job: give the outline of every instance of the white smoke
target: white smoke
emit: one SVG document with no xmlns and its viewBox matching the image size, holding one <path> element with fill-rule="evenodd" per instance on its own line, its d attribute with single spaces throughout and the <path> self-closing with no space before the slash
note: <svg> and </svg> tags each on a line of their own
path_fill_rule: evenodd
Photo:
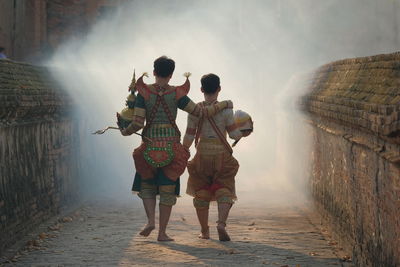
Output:
<svg viewBox="0 0 400 267">
<path fill-rule="evenodd" d="M 88 156 L 82 163 L 87 172 L 86 187 L 105 194 L 128 195 L 133 181 L 134 170 L 131 152 L 141 142 L 137 136 L 123 137 L 116 131 L 93 137 L 90 132 L 115 123 L 115 113 L 123 108 L 133 69 L 138 73 L 151 72 L 154 59 L 164 54 L 176 60 L 176 69 L 171 83 L 177 85 L 184 82 L 183 72 L 192 72 L 190 97 L 195 101 L 201 101 L 203 97 L 199 89 L 201 75 L 212 72 L 220 76 L 222 88 L 220 99 L 232 99 L 235 108 L 244 110 L 251 114 L 255 123 L 255 132 L 236 146 L 234 154 L 241 166 L 237 178 L 237 189 L 241 200 L 249 200 L 257 196 L 266 200 L 297 200 L 299 196 L 303 196 L 307 181 L 308 134 L 300 115 L 294 107 L 295 99 L 305 91 L 292 77 L 298 73 L 304 73 L 330 61 L 343 58 L 392 52 L 400 47 L 398 14 L 400 7 L 398 1 L 390 0 L 276 0 L 264 1 L 260 0 L 172 1 L 153 0 L 149 1 L 132 1 L 118 9 L 116 13 L 106 17 L 97 23 L 84 39 L 66 44 L 58 50 L 49 64 L 54 70 L 56 77 L 75 98 L 79 106 L 78 115 L 86 120 L 85 142 L 82 146 Z M 186 114 L 179 112 L 178 125 L 183 133 L 186 126 Z M 187 174 L 182 177 L 182 195 L 184 195 Z M 145 82 L 153 82 L 152 77 Z"/>
</svg>

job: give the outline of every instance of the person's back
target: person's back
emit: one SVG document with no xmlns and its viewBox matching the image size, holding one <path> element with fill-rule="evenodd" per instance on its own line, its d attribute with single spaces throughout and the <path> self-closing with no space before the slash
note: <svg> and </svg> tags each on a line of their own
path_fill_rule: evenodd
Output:
<svg viewBox="0 0 400 267">
<path fill-rule="evenodd" d="M 230 238 L 225 229 L 226 223 L 230 208 L 236 199 L 235 184 L 234 179 L 239 167 L 237 160 L 232 155 L 232 149 L 226 139 L 226 135 L 235 140 L 240 139 L 243 135 L 238 129 L 234 121 L 232 109 L 226 109 L 209 118 L 198 118 L 189 115 L 187 128 L 184 140 L 183 145 L 189 148 L 195 139 L 196 147 L 196 154 L 192 160 L 188 163 L 188 167 L 189 176 L 186 193 L 194 197 L 193 201 L 201 227 L 201 233 L 200 238 L 209 239 L 208 214 L 210 201 L 217 201 L 218 205 L 218 223 L 217 228 L 220 241 L 229 241 Z M 205 100 L 202 104 L 204 106 L 212 105 L 217 101 L 219 92 L 221 90 L 219 77 L 214 74 L 209 74 L 202 77 L 201 82 Z"/>
<path fill-rule="evenodd" d="M 217 154 L 230 152 L 227 148 L 226 144 L 221 140 L 210 121 L 207 119 L 203 119 L 202 122 L 201 129 L 199 129 L 198 138 L 198 144 L 196 145 L 196 149 L 203 154 Z M 215 125 L 223 136 L 223 139 L 227 140 L 227 134 L 232 140 L 237 140 L 241 138 L 242 134 L 236 128 L 233 116 L 233 109 L 225 109 L 213 116 L 212 119 L 215 123 Z M 190 126 L 196 127 L 199 123 L 200 119 L 197 117 L 189 115 L 188 124 Z M 213 105 L 219 101 L 215 101 L 210 103 L 204 101 L 200 104 L 204 106 Z"/>
</svg>

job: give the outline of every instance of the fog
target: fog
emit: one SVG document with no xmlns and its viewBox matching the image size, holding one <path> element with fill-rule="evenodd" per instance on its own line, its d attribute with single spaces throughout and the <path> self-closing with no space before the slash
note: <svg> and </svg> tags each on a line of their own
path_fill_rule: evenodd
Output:
<svg viewBox="0 0 400 267">
<path fill-rule="evenodd" d="M 131 153 L 141 142 L 138 136 L 124 137 L 116 130 L 95 137 L 91 132 L 109 125 L 115 125 L 115 113 L 123 109 L 134 68 L 138 74 L 145 72 L 151 73 L 154 59 L 164 54 L 176 60 L 176 68 L 170 84 L 177 85 L 184 83 L 183 72 L 192 72 L 190 97 L 196 102 L 204 100 L 200 90 L 200 77 L 207 73 L 214 73 L 220 76 L 222 89 L 219 99 L 232 99 L 235 109 L 241 109 L 251 114 L 255 123 L 255 131 L 251 136 L 240 141 L 234 149 L 234 155 L 240 163 L 240 169 L 236 178 L 239 201 L 260 201 L 264 203 L 288 203 L 307 198 L 308 156 L 310 152 L 309 130 L 296 106 L 296 99 L 308 89 L 302 84 L 302 77 L 320 65 L 339 59 L 393 52 L 400 48 L 399 17 L 400 5 L 398 0 L 255 0 L 173 1 L 131 1 L 100 19 L 85 37 L 63 44 L 47 64 L 52 67 L 55 76 L 74 98 L 77 104 L 76 114 L 82 121 L 82 168 L 86 178 L 82 183 L 82 192 L 86 195 L 106 195 L 110 197 L 138 199 L 130 194 L 134 173 L 134 168 Z M 187 114 L 180 110 L 178 117 L 178 127 L 184 132 Z M 181 178 L 181 195 L 185 196 L 187 172 Z M 144 82 L 151 83 L 155 80 L 151 74 Z M 192 157 L 196 151 L 192 148 Z"/>
</svg>

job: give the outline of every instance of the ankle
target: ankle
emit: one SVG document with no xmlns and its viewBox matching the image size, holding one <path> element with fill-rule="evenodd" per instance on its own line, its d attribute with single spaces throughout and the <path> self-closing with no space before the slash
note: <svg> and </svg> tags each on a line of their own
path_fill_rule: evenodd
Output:
<svg viewBox="0 0 400 267">
<path fill-rule="evenodd" d="M 208 226 L 204 228 L 202 226 L 201 228 L 201 232 L 204 233 L 208 233 L 209 231 L 209 226 Z"/>
<path fill-rule="evenodd" d="M 165 233 L 167 232 L 159 232 L 158 234 L 158 238 L 169 238 L 169 236 Z"/>
<path fill-rule="evenodd" d="M 159 236 L 164 235 L 166 235 L 166 231 L 159 231 L 158 234 Z"/>
</svg>

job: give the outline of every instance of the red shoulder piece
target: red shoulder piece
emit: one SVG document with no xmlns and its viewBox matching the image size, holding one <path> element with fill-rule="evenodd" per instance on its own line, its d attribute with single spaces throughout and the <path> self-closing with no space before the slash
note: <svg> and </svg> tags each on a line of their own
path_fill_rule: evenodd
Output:
<svg viewBox="0 0 400 267">
<path fill-rule="evenodd" d="M 182 97 L 187 95 L 190 89 L 190 82 L 188 78 L 186 78 L 186 80 L 184 84 L 180 86 L 177 86 L 176 89 L 176 99 L 178 100 Z"/>
<path fill-rule="evenodd" d="M 139 93 L 139 94 L 143 96 L 145 100 L 148 100 L 150 96 L 150 88 L 149 90 L 148 85 L 144 83 L 143 78 L 144 75 L 142 75 L 136 82 L 135 88 Z"/>
</svg>

